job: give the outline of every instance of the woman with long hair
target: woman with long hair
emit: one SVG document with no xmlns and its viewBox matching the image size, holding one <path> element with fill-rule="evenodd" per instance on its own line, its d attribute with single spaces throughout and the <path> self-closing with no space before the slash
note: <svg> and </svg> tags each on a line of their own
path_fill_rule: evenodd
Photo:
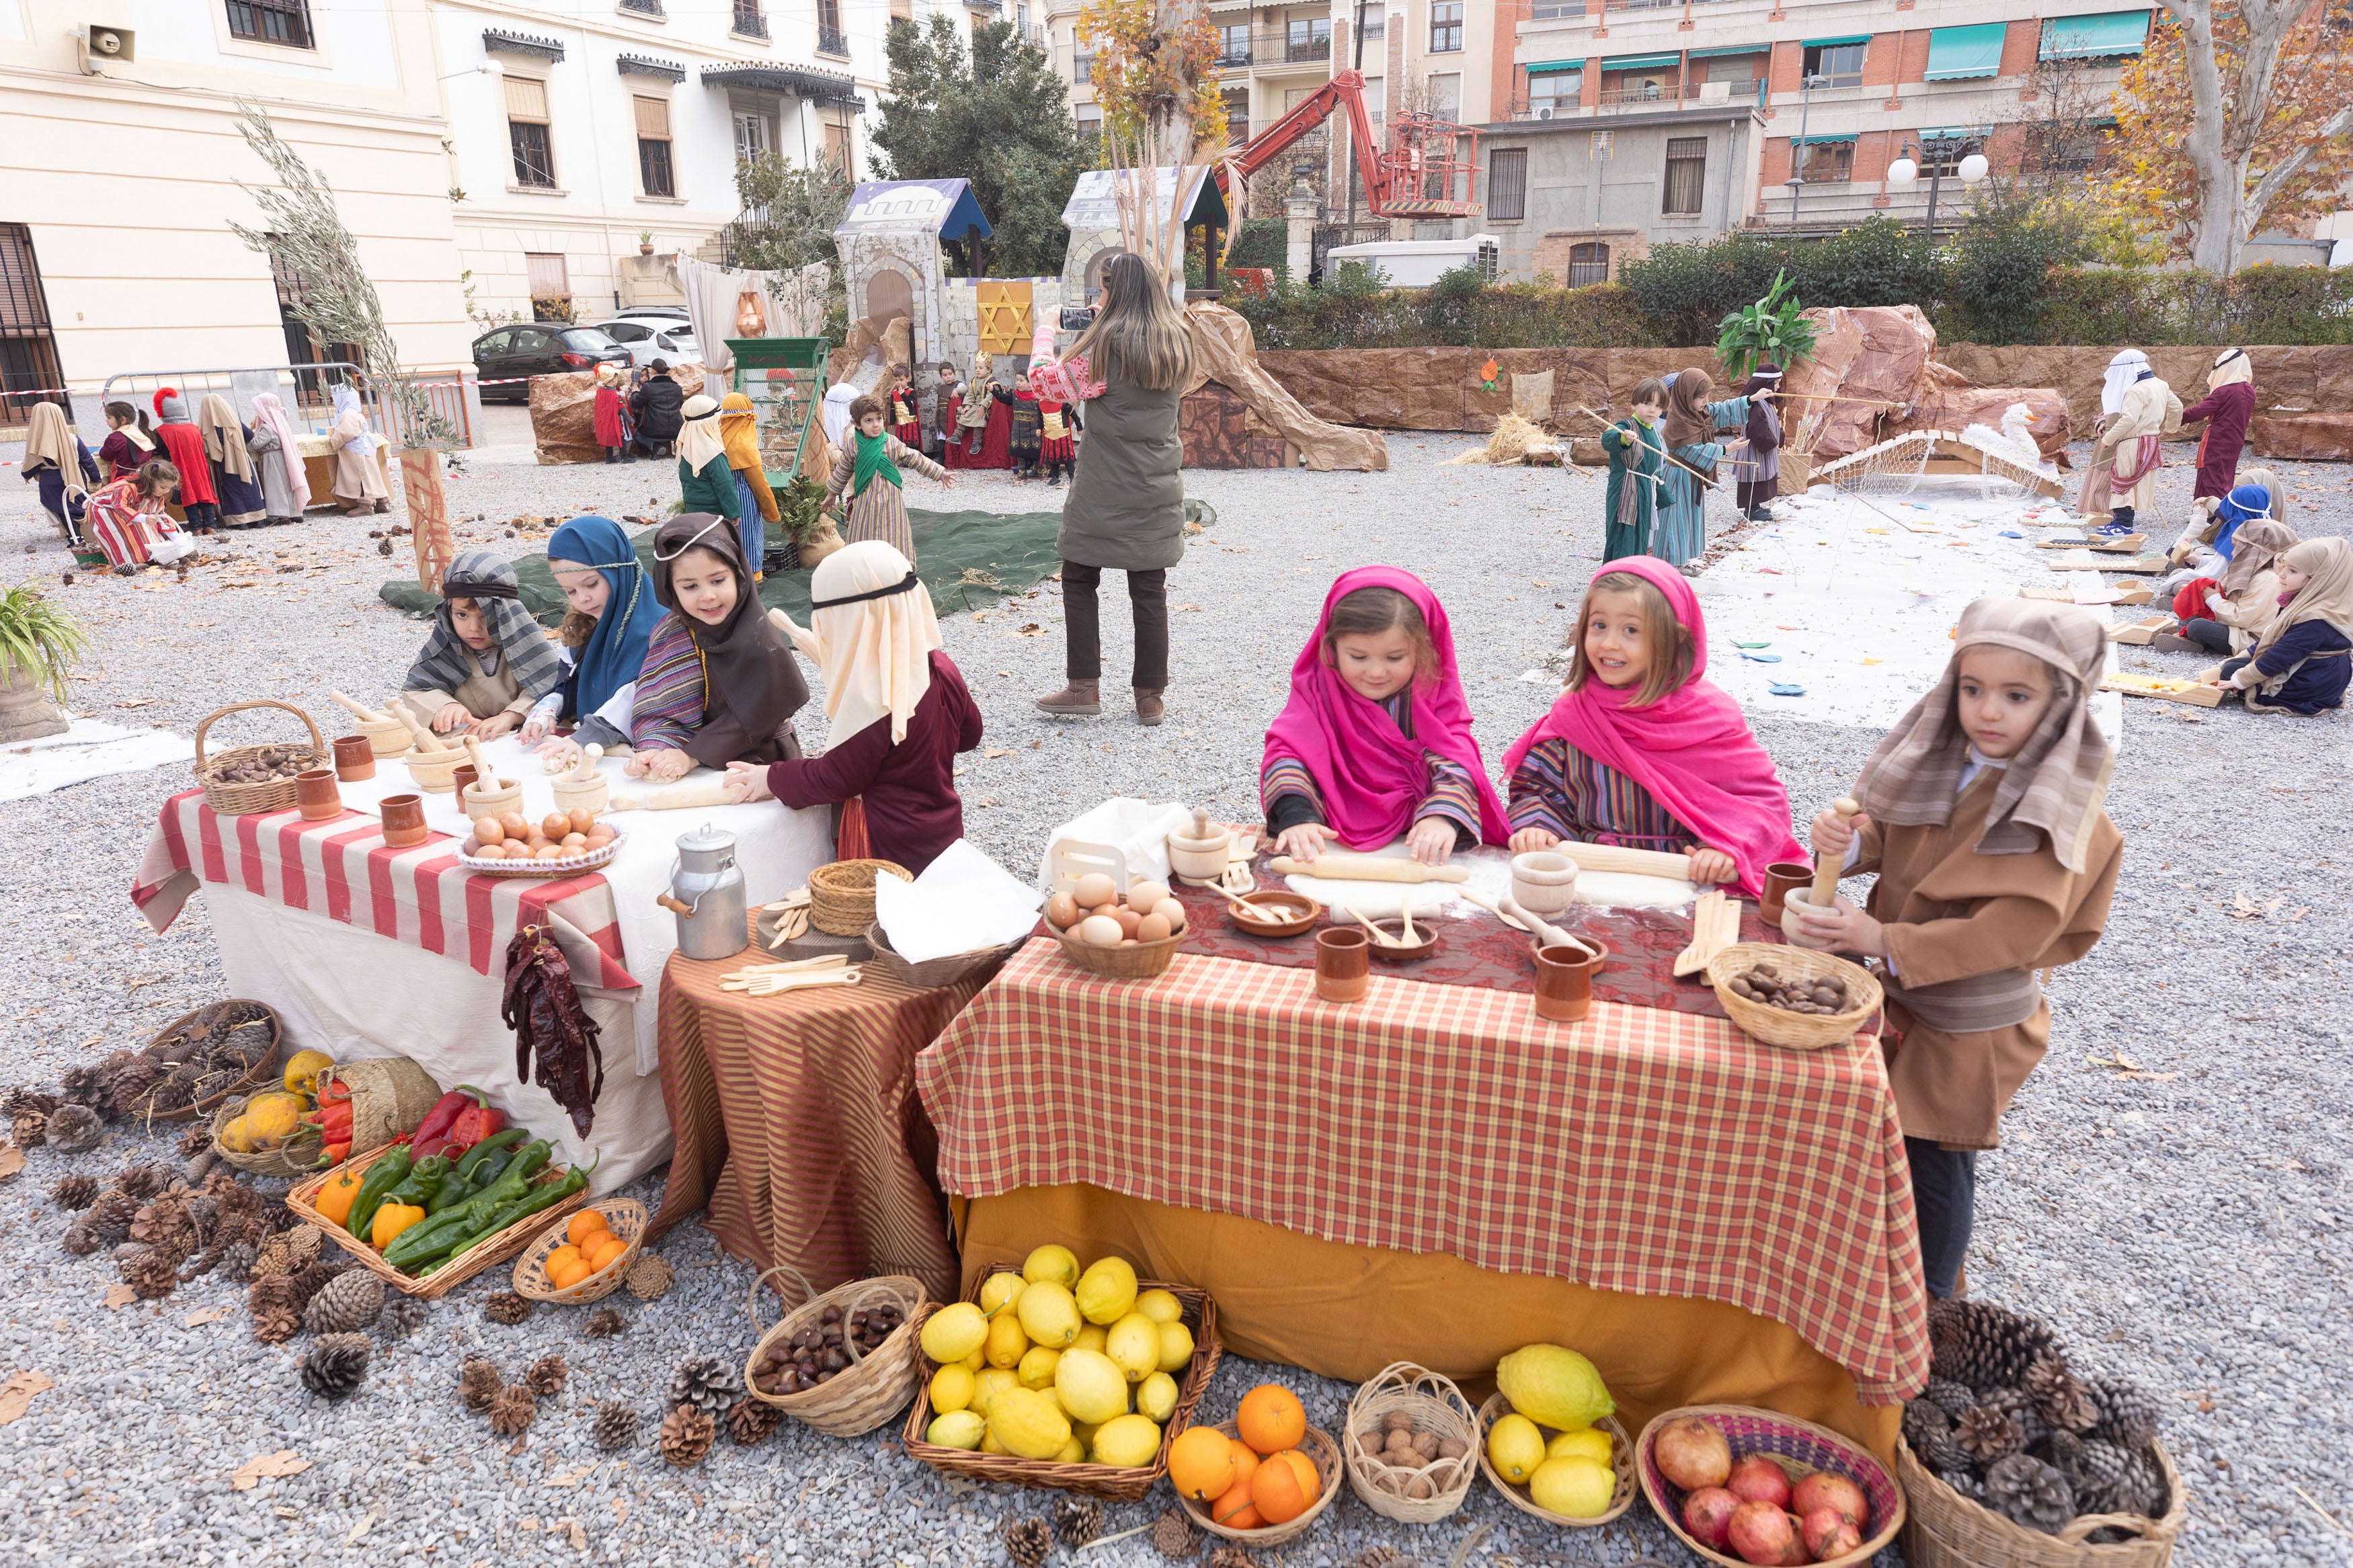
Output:
<svg viewBox="0 0 2353 1568">
<path fill-rule="evenodd" d="M 1103 384 L 1085 414 L 1086 433 L 1058 536 L 1066 621 L 1066 688 L 1036 702 L 1048 714 L 1081 716 L 1100 713 L 1101 646 L 1097 593 L 1104 569 L 1125 571 L 1134 625 L 1132 679 L 1137 719 L 1147 726 L 1162 722 L 1168 656 L 1166 572 L 1182 559 L 1184 521 L 1178 405 L 1194 367 L 1188 330 L 1166 285 L 1139 256 L 1113 255 L 1103 270 L 1102 304 L 1097 318 L 1071 348 L 1070 358 L 1086 357 L 1092 380 Z"/>
</svg>

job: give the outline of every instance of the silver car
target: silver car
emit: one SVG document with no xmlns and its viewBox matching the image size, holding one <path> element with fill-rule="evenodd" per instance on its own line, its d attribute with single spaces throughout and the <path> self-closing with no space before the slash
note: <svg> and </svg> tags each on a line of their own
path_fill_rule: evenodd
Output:
<svg viewBox="0 0 2353 1568">
<path fill-rule="evenodd" d="M 658 357 L 675 363 L 683 361 L 700 363 L 700 351 L 689 323 L 681 319 L 652 316 L 625 315 L 590 323 L 628 352 L 635 365 L 643 367 Z"/>
</svg>

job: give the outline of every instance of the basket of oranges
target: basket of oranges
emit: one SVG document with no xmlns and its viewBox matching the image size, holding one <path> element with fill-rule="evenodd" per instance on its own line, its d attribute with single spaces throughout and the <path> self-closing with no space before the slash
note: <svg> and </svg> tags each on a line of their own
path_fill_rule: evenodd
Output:
<svg viewBox="0 0 2353 1568">
<path fill-rule="evenodd" d="M 1243 1396 L 1233 1420 L 1189 1427 L 1176 1436 L 1168 1452 L 1168 1477 L 1194 1526 L 1251 1549 L 1277 1545 L 1304 1532 L 1331 1503 L 1345 1480 L 1342 1450 L 1331 1435 L 1306 1423 L 1303 1407 L 1294 1393 L 1277 1384 L 1260 1384 Z"/>
<path fill-rule="evenodd" d="M 630 1198 L 607 1198 L 584 1206 L 544 1233 L 517 1258 L 512 1275 L 514 1289 L 527 1299 L 566 1304 L 598 1300 L 617 1288 L 640 1249 L 649 1216 L 645 1205 Z"/>
</svg>

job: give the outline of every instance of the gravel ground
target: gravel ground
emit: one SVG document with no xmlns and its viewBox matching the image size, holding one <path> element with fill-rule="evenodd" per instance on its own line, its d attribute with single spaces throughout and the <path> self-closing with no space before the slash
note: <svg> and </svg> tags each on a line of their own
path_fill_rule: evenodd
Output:
<svg viewBox="0 0 2353 1568">
<path fill-rule="evenodd" d="M 2353 942 L 2333 840 L 2352 753 L 2344 720 L 2304 722 L 2135 703 L 2110 804 L 2129 847 L 2107 939 L 2054 985 L 2054 1049 L 2008 1119 L 2006 1150 L 1985 1160 L 1973 1290 L 2050 1316 L 2084 1361 L 2141 1378 L 2168 1406 L 2168 1439 L 2193 1493 L 2179 1562 L 2262 1564 L 2353 1563 L 2353 1547 L 2295 1492 L 2337 1510 L 2353 1350 L 2328 1324 L 2344 1307 L 2348 1014 L 2337 973 Z M 104 1309 L 110 1268 L 61 1253 L 51 1183 L 169 1153 L 167 1142 L 117 1129 L 90 1155 L 40 1152 L 0 1193 L 0 1229 L 16 1262 L 0 1279 L 5 1360 L 56 1380 L 1 1436 L 0 1539 L 44 1563 L 615 1562 L 983 1565 L 1002 1561 L 997 1531 L 1051 1500 L 999 1488 L 972 1493 L 895 1456 L 887 1432 L 852 1443 L 787 1426 L 765 1445 L 675 1472 L 647 1446 L 610 1459 L 589 1445 L 595 1400 L 622 1399 L 653 1423 L 670 1368 L 690 1352 L 742 1356 L 748 1269 L 691 1226 L 664 1240 L 680 1285 L 614 1341 L 578 1341 L 574 1313 L 545 1310 L 510 1329 L 482 1315 L 495 1273 L 460 1287 L 410 1340 L 384 1343 L 363 1393 L 339 1406 L 304 1394 L 293 1375 L 303 1341 L 271 1348 L 250 1340 L 236 1286 L 201 1279 L 161 1303 Z M 1014 868 L 1032 863 L 1050 827 L 1114 791 L 1198 801 L 1237 817 L 1252 812 L 1260 736 L 1333 572 L 1374 559 L 1413 566 L 1445 597 L 1491 755 L 1538 713 L 1549 691 L 1515 679 L 1558 642 L 1598 547 L 1598 486 L 1552 472 L 1438 468 L 1465 439 L 1404 436 L 1387 475 L 1191 474 L 1188 488 L 1219 511 L 1173 577 L 1176 673 L 1166 727 L 1041 719 L 1026 703 L 1060 678 L 1057 589 L 944 624 L 991 727 L 964 781 L 972 837 Z M 76 698 L 99 716 L 186 732 L 222 703 L 276 695 L 324 715 L 326 690 L 389 691 L 418 646 L 418 627 L 380 605 L 374 521 L 334 520 L 221 541 L 228 563 L 155 586 L 88 575 L 58 593 L 98 637 Z M 200 900 L 165 936 L 150 933 L 123 897 L 162 795 L 181 783 L 167 769 L 0 805 L 0 834 L 34 849 L 0 859 L 5 1080 L 47 1080 L 85 1055 L 132 1044 L 221 989 Z M 1299 1568 L 1340 1563 L 1376 1542 L 1442 1562 L 1472 1528 L 1493 1526 L 1472 1562 L 1683 1560 L 1645 1515 L 1566 1540 L 1478 1491 L 1464 1510 L 1429 1532 L 1387 1524 L 1345 1496 L 1312 1534 L 1270 1559 Z M 654 510 L 673 491 L 650 468 L 547 469 L 480 458 L 452 487 L 467 542 L 503 543 L 507 517 Z M 512 1375 L 550 1350 L 570 1356 L 574 1380 L 520 1444 L 496 1439 L 450 1396 L 461 1356 L 488 1354 Z M 1801 821 L 1848 784 L 1877 735 L 1758 715 L 1755 725 L 1781 764 Z M 2345 469 L 2279 464 L 2293 491 L 2287 520 L 2306 533 L 2353 531 Z M 66 562 L 28 488 L 0 493 L 0 552 L 51 584 Z M 1318 1424 L 1335 1425 L 1347 1386 L 1229 1360 L 1205 1405 L 1218 1415 L 1270 1374 L 1300 1389 Z M 307 1472 L 233 1492 L 227 1478 L 245 1459 L 283 1448 L 312 1462 Z M 1041 492 L 990 479 L 959 485 L 956 504 L 1030 510 Z M 1126 610 L 1106 608 L 1112 689 L 1125 669 Z M 1089 1554 L 1097 1563 L 1156 1563 L 1140 1538 Z M 1108 1508 L 1108 1531 L 1148 1523 L 1158 1504 Z M 2161 504 L 2180 516 L 2189 472 L 2168 469 Z M 2127 666 L 2187 670 L 2193 659 L 2137 652 Z"/>
</svg>

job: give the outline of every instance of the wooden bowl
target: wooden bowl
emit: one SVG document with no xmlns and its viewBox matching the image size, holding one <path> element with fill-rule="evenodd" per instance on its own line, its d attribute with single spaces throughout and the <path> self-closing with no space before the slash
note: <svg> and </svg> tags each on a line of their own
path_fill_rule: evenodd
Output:
<svg viewBox="0 0 2353 1568">
<path fill-rule="evenodd" d="M 1426 959 L 1433 955 L 1441 944 L 1440 937 L 1428 921 L 1417 921 L 1414 931 L 1419 941 L 1411 943 L 1402 943 L 1403 920 L 1378 920 L 1372 922 L 1375 928 L 1399 946 L 1377 941 L 1368 944 L 1368 952 L 1374 959 L 1391 963 L 1409 963 Z"/>
<path fill-rule="evenodd" d="M 1314 927 L 1321 907 L 1308 896 L 1286 889 L 1264 889 L 1237 896 L 1238 900 L 1256 907 L 1288 912 L 1282 921 L 1257 921 L 1238 918 L 1229 905 L 1219 904 L 1229 923 L 1240 933 L 1269 939 L 1296 936 Z"/>
<path fill-rule="evenodd" d="M 415 788 L 421 793 L 454 794 L 455 787 L 453 776 L 456 768 L 469 762 L 469 754 L 462 750 L 428 753 L 413 750 L 402 759 L 411 774 Z"/>
</svg>

